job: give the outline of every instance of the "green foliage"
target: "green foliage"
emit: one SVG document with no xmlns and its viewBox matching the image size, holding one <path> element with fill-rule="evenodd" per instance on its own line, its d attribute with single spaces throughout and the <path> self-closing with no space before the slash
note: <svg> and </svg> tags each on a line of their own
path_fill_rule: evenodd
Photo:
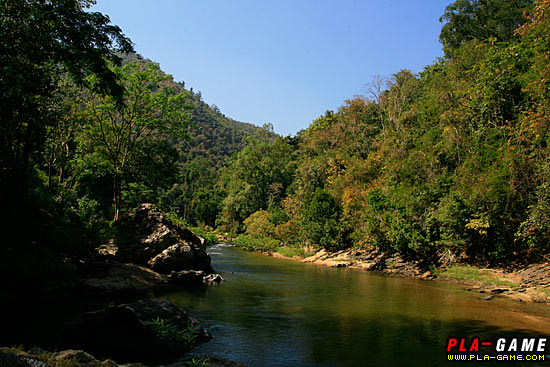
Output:
<svg viewBox="0 0 550 367">
<path fill-rule="evenodd" d="M 264 237 L 254 237 L 250 235 L 242 234 L 235 239 L 234 244 L 248 251 L 258 251 L 271 253 L 276 251 L 279 245 L 280 241 L 272 238 Z"/>
<path fill-rule="evenodd" d="M 243 221 L 256 211 L 267 208 L 271 205 L 280 203 L 293 179 L 295 165 L 293 157 L 293 147 L 287 140 L 274 134 L 270 125 L 257 130 L 255 134 L 247 138 L 246 146 L 235 158 L 230 165 L 224 172 L 222 179 L 223 187 L 227 195 L 224 200 L 220 217 L 220 223 L 225 231 L 241 230 Z"/>
<path fill-rule="evenodd" d="M 527 213 L 528 215 L 526 220 L 521 223 L 516 234 L 517 239 L 531 248 L 547 254 L 550 249 L 550 185 L 545 183 L 537 189 L 537 198 L 535 203 L 529 206 Z"/>
<path fill-rule="evenodd" d="M 247 217 L 247 232 L 260 236 L 272 236 L 271 224 L 275 225 L 274 236 L 280 241 L 294 245 L 305 241 L 333 249 L 349 246 L 375 246 L 410 257 L 432 261 L 442 256 L 459 256 L 473 262 L 505 262 L 522 257 L 531 259 L 548 250 L 548 198 L 546 193 L 549 147 L 548 111 L 550 104 L 547 81 L 550 74 L 548 50 L 550 43 L 550 3 L 546 0 L 536 1 L 526 24 L 516 31 L 532 1 L 487 0 L 481 1 L 459 0 L 449 6 L 442 18 L 445 22 L 441 38 L 445 45 L 447 57 L 428 67 L 418 76 L 405 69 L 372 86 L 374 101 L 358 98 L 348 101 L 336 112 L 329 112 L 317 119 L 293 141 L 295 165 L 294 180 L 285 190 L 286 197 L 272 205 L 265 205 L 267 194 L 250 181 L 238 181 L 239 190 L 227 194 L 223 209 L 233 208 L 232 227 L 238 229 Z M 250 238 L 245 238 L 250 248 L 260 247 Z M 253 207 L 246 205 L 255 202 L 261 203 Z M 241 171 L 236 178 L 247 176 Z"/>
<path fill-rule="evenodd" d="M 152 330 L 160 340 L 169 344 L 173 350 L 189 351 L 196 342 L 198 335 L 198 328 L 191 325 L 188 325 L 185 329 L 181 329 L 169 321 L 158 317 L 152 321 Z"/>
<path fill-rule="evenodd" d="M 107 58 L 116 63 L 121 61 L 111 51 L 116 47 L 126 52 L 132 51 L 132 45 L 117 26 L 110 24 L 109 18 L 99 13 L 86 11 L 93 2 L 83 0 L 49 1 L 35 1 L 17 0 L 3 3 L 0 9 L 0 97 L 0 140 L 0 189 L 2 202 L 12 202 L 15 194 L 20 201 L 27 186 L 27 178 L 34 164 L 38 163 L 46 132 L 49 126 L 54 126 L 60 112 L 58 100 L 58 83 L 61 75 L 69 75 L 81 85 L 85 75 L 96 75 L 100 81 L 97 85 L 98 90 L 111 95 L 120 102 L 123 90 L 117 82 L 116 76 L 109 67 Z"/>
<path fill-rule="evenodd" d="M 192 232 L 201 237 L 205 239 L 205 245 L 208 246 L 214 245 L 218 243 L 218 238 L 216 234 L 212 232 L 212 230 L 211 226 L 209 231 L 208 228 L 198 227 L 188 227 Z"/>
<path fill-rule="evenodd" d="M 445 12 L 439 20 L 445 23 L 442 28 L 439 40 L 443 43 L 446 53 L 456 49 L 466 42 L 473 40 L 482 41 L 493 39 L 500 41 L 512 41 L 515 35 L 515 31 L 524 21 L 523 13 L 533 2 L 533 0 L 457 0 L 446 7 Z"/>
<path fill-rule="evenodd" d="M 275 232 L 275 226 L 270 221 L 270 213 L 264 210 L 259 210 L 248 217 L 243 223 L 246 229 L 245 234 L 255 237 L 273 237 Z"/>
<path fill-rule="evenodd" d="M 198 356 L 200 357 L 194 357 L 190 360 L 185 362 L 185 366 L 186 365 L 193 367 L 206 367 L 210 365 L 210 360 L 208 357 L 204 357 Z"/>
<path fill-rule="evenodd" d="M 0 150 L 0 195 L 15 202 L 25 196 L 35 205 L 30 214 L 51 229 L 35 234 L 41 238 L 55 239 L 62 234 L 88 244 L 109 238 L 109 220 L 144 201 L 152 201 L 184 222 L 198 226 L 197 231 L 214 227 L 232 233 L 246 232 L 235 241 L 245 249 L 298 255 L 306 242 L 332 250 L 348 246 L 373 246 L 430 261 L 442 253 L 460 256 L 472 262 L 497 262 L 535 258 L 548 251 L 550 207 L 547 164 L 550 151 L 550 2 L 546 0 L 457 0 L 445 9 L 441 39 L 447 55 L 417 75 L 405 69 L 371 84 L 372 100 L 359 96 L 347 101 L 336 111 L 328 111 L 294 138 L 277 136 L 269 124 L 260 129 L 228 119 L 214 106 L 207 106 L 199 92 L 188 91 L 160 70 L 159 66 L 132 54 L 124 55 L 124 67 L 111 49 L 131 50 L 130 42 L 101 14 L 85 12 L 88 1 L 67 0 L 60 2 L 15 0 L 0 8 L 0 66 L 5 77 L 0 78 Z M 200 233 L 211 243 L 216 238 L 207 230 Z"/>
<path fill-rule="evenodd" d="M 328 249 L 337 249 L 343 246 L 341 234 L 340 215 L 340 209 L 335 199 L 325 190 L 318 188 L 311 201 L 305 205 L 304 211 L 302 215 L 302 226 L 307 238 L 314 244 L 318 244 Z"/>
<path fill-rule="evenodd" d="M 118 220 L 123 201 L 123 191 L 129 179 L 129 170 L 132 160 L 142 147 L 149 143 L 151 138 L 163 133 L 172 136 L 186 136 L 186 130 L 190 117 L 186 111 L 191 107 L 185 104 L 186 92 L 180 92 L 167 82 L 171 82 L 171 76 L 164 74 L 158 64 L 132 62 L 120 67 L 113 66 L 112 69 L 126 90 L 122 106 L 114 99 L 108 96 L 92 95 L 82 100 L 85 107 L 82 112 L 85 123 L 81 136 L 81 144 L 91 151 L 102 154 L 108 161 L 113 181 L 113 201 L 114 221 Z M 87 82 L 92 86 L 101 82 L 95 75 L 87 77 Z M 152 157 L 161 155 L 156 152 Z"/>
</svg>

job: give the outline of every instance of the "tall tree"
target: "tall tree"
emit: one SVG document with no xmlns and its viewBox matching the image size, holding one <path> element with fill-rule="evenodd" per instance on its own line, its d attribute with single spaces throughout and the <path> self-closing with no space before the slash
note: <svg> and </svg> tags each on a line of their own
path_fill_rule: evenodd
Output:
<svg viewBox="0 0 550 367">
<path fill-rule="evenodd" d="M 286 188 L 292 183 L 295 168 L 294 155 L 294 149 L 285 139 L 273 133 L 271 124 L 257 130 L 255 134 L 247 138 L 247 146 L 237 154 L 236 158 L 224 173 L 222 179 L 227 195 L 224 201 L 221 215 L 223 224 L 230 230 L 235 230 L 242 221 L 257 210 L 264 209 L 273 204 L 277 204 L 285 197 Z"/>
<path fill-rule="evenodd" d="M 511 41 L 514 37 L 515 31 L 524 21 L 523 13 L 533 2 L 533 0 L 457 0 L 447 6 L 443 15 L 441 16 L 440 21 L 445 23 L 441 30 L 440 39 L 444 46 L 446 53 L 449 54 L 465 42 L 472 40 L 482 41 L 492 38 L 498 41 Z"/>
<path fill-rule="evenodd" d="M 100 76 L 101 83 L 96 84 L 100 91 L 113 95 L 119 102 L 122 97 L 122 88 L 117 83 L 115 74 L 108 66 L 108 60 L 117 64 L 119 59 L 112 51 L 116 49 L 126 52 L 132 51 L 132 45 L 117 26 L 111 25 L 108 17 L 100 13 L 86 11 L 95 1 L 87 0 L 1 0 L 0 5 L 0 192 L 2 202 L 16 202 L 25 196 L 28 175 L 34 157 L 38 157 L 44 140 L 46 126 L 53 124 L 56 119 L 55 93 L 59 77 L 63 74 L 71 75 L 77 82 L 82 83 L 86 75 L 95 74 Z"/>
<path fill-rule="evenodd" d="M 113 67 L 112 72 L 118 75 L 120 84 L 126 89 L 121 105 L 115 97 L 96 94 L 86 98 L 82 101 L 85 105 L 84 114 L 87 121 L 84 130 L 83 138 L 88 141 L 90 149 L 105 156 L 109 163 L 113 178 L 113 217 L 115 221 L 119 219 L 122 202 L 122 193 L 125 184 L 132 153 L 143 143 L 154 136 L 165 134 L 172 136 L 183 137 L 187 136 L 186 128 L 190 119 L 190 115 L 187 111 L 190 107 L 184 102 L 188 96 L 186 92 L 179 92 L 171 81 L 171 76 L 163 73 L 158 64 L 132 62 L 122 67 Z M 93 86 L 97 77 L 93 76 L 87 82 Z"/>
</svg>

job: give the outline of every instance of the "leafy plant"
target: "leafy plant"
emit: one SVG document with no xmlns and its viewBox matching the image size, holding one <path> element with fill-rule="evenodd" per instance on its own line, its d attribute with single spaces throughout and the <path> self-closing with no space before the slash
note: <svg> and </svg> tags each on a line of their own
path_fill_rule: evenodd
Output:
<svg viewBox="0 0 550 367">
<path fill-rule="evenodd" d="M 198 336 L 198 327 L 191 325 L 187 325 L 187 328 L 181 329 L 168 320 L 158 317 L 152 321 L 152 328 L 155 333 L 162 341 L 166 342 L 175 349 L 189 350 L 191 346 L 195 344 Z"/>
<path fill-rule="evenodd" d="M 210 365 L 210 358 L 206 357 L 203 357 L 199 356 L 200 357 L 194 357 L 190 360 L 185 362 L 185 366 L 186 365 L 193 367 L 206 367 Z"/>
</svg>

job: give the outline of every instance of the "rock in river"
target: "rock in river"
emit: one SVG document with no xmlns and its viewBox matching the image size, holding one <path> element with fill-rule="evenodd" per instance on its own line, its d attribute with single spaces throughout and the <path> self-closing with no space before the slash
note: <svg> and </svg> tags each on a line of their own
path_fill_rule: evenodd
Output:
<svg viewBox="0 0 550 367">
<path fill-rule="evenodd" d="M 111 358 L 119 362 L 152 361 L 158 362 L 171 360 L 186 353 L 192 346 L 211 340 L 211 335 L 196 320 L 192 318 L 182 309 L 167 301 L 145 300 L 129 304 L 123 304 L 99 311 L 82 314 L 65 328 L 64 343 L 67 348 L 83 349 L 102 358 Z"/>
<path fill-rule="evenodd" d="M 176 284 L 198 284 L 207 283 L 205 284 L 219 283 L 224 280 L 222 276 L 218 274 L 207 274 L 202 271 L 184 270 L 185 271 L 172 272 L 168 278 Z"/>
<path fill-rule="evenodd" d="M 207 273 L 213 273 L 210 256 L 206 252 L 205 240 L 196 235 L 186 227 L 176 224 L 163 213 L 151 204 L 141 204 L 134 214 L 120 220 L 119 231 L 122 235 L 116 240 L 118 248 L 116 256 L 120 262 L 128 262 L 151 267 L 154 270 L 161 273 L 168 274 L 172 271 L 191 270 L 201 270 Z"/>
</svg>

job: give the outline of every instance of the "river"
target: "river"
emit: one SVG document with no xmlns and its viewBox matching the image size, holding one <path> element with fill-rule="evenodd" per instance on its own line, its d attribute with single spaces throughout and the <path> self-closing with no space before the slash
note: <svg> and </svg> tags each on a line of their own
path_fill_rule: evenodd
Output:
<svg viewBox="0 0 550 367">
<path fill-rule="evenodd" d="M 448 336 L 494 338 L 501 335 L 548 335 L 550 330 L 550 306 L 538 304 L 526 304 L 498 297 L 490 301 L 479 300 L 480 295 L 452 283 L 386 276 L 354 269 L 330 268 L 246 252 L 223 243 L 209 248 L 214 268 L 227 280 L 218 285 L 174 292 L 162 296 L 189 310 L 191 314 L 206 325 L 214 336 L 212 341 L 197 348 L 195 353 L 213 355 L 245 363 L 251 367 L 288 366 L 448 366 L 444 347 Z"/>
</svg>

